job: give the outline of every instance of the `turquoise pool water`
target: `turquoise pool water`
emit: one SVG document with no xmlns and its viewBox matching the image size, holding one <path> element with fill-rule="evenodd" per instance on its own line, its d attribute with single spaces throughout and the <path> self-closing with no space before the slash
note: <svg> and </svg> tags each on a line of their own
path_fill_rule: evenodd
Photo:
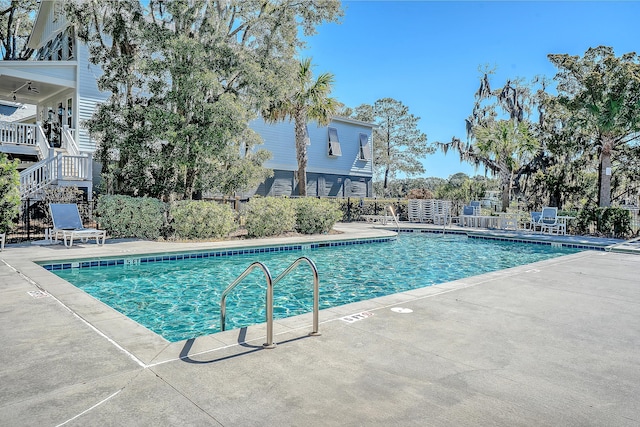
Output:
<svg viewBox="0 0 640 427">
<path fill-rule="evenodd" d="M 336 306 L 440 283 L 578 252 L 579 250 L 541 245 L 473 239 L 462 236 L 416 234 L 401 234 L 396 241 L 270 253 L 249 254 L 203 259 L 191 259 L 142 264 L 87 268 L 74 268 L 52 272 L 170 341 L 176 341 L 219 332 L 220 298 L 223 290 L 255 260 L 266 264 L 274 278 L 300 256 L 307 256 L 316 263 L 320 278 L 320 309 Z M 227 298 L 227 329 L 237 328 L 265 321 L 265 281 L 263 273 L 256 269 Z M 274 318 L 283 318 L 311 311 L 313 297 L 311 269 L 305 264 L 301 265 L 274 288 Z"/>
</svg>

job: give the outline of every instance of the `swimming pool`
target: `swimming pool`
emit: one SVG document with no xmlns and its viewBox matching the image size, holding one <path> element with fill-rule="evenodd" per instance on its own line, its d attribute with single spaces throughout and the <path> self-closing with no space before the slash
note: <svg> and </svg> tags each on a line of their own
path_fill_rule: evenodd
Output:
<svg viewBox="0 0 640 427">
<path fill-rule="evenodd" d="M 143 256 L 114 260 L 67 262 L 61 269 L 49 268 L 55 274 L 170 341 L 178 341 L 219 332 L 220 296 L 226 287 L 254 261 L 264 262 L 275 277 L 300 256 L 307 256 L 316 263 L 320 277 L 320 309 L 387 295 L 578 252 L 577 249 L 469 238 L 465 236 L 424 234 L 402 234 L 396 239 L 381 239 L 365 244 L 320 244 L 281 248 L 262 248 L 244 252 L 239 250 L 211 253 Z M 262 322 L 265 318 L 265 278 L 257 269 L 227 297 L 227 330 Z M 278 283 L 274 290 L 274 319 L 310 312 L 313 303 L 312 276 L 309 268 L 302 265 Z"/>
</svg>

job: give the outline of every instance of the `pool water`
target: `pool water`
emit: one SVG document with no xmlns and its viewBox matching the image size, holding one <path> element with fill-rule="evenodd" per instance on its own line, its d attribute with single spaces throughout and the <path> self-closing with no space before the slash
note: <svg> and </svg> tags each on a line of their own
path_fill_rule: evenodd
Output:
<svg viewBox="0 0 640 427">
<path fill-rule="evenodd" d="M 219 332 L 220 298 L 223 290 L 254 261 L 261 261 L 267 266 L 274 278 L 299 257 L 306 256 L 315 261 L 320 277 L 320 309 L 336 306 L 459 279 L 574 253 L 580 250 L 531 244 L 474 239 L 463 236 L 415 234 L 401 234 L 398 239 L 388 242 L 336 247 L 324 247 L 294 251 L 239 255 L 220 258 L 192 259 L 155 263 L 61 270 L 54 273 L 120 312 L 170 341 L 178 341 Z M 238 328 L 265 321 L 265 277 L 259 269 L 255 269 L 227 298 L 226 329 Z M 274 287 L 274 319 L 283 318 L 311 311 L 313 300 L 313 276 L 310 267 L 303 263 Z"/>
</svg>

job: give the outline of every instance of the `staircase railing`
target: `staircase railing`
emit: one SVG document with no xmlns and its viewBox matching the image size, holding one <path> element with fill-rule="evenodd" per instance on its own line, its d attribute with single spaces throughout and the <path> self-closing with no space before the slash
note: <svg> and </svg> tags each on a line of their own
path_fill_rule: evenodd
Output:
<svg viewBox="0 0 640 427">
<path fill-rule="evenodd" d="M 75 140 L 72 133 L 70 129 L 66 124 L 62 128 L 62 134 L 61 132 L 62 140 L 62 147 L 65 148 L 68 153 L 73 156 L 79 156 L 80 154 L 79 146 Z"/>
<path fill-rule="evenodd" d="M 24 170 L 20 174 L 20 194 L 22 198 L 26 198 L 37 193 L 53 183 L 64 180 L 71 181 L 90 181 L 92 178 L 92 161 L 91 157 L 85 156 L 72 156 L 60 154 L 58 155 L 41 161 Z"/>
<path fill-rule="evenodd" d="M 40 158 L 45 159 L 50 158 L 54 156 L 54 151 L 50 146 L 44 130 L 39 123 L 36 127 L 36 141 L 38 149 L 40 153 Z"/>
<path fill-rule="evenodd" d="M 20 194 L 23 199 L 29 196 L 37 193 L 44 188 L 52 183 L 55 179 L 57 174 L 55 172 L 57 161 L 56 157 L 52 157 L 41 161 L 20 172 Z"/>
</svg>

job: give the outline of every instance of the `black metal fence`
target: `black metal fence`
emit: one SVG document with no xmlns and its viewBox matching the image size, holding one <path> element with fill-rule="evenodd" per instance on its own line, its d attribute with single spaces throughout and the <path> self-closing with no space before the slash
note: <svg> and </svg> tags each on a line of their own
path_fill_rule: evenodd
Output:
<svg viewBox="0 0 640 427">
<path fill-rule="evenodd" d="M 6 243 L 18 243 L 44 239 L 46 236 L 46 230 L 52 227 L 48 205 L 51 201 L 27 199 L 21 201 L 21 205 L 15 228 L 8 232 L 6 238 Z M 96 225 L 92 215 L 95 203 L 92 201 L 77 201 L 79 211 L 82 217 L 85 227 L 95 227 Z"/>
</svg>

